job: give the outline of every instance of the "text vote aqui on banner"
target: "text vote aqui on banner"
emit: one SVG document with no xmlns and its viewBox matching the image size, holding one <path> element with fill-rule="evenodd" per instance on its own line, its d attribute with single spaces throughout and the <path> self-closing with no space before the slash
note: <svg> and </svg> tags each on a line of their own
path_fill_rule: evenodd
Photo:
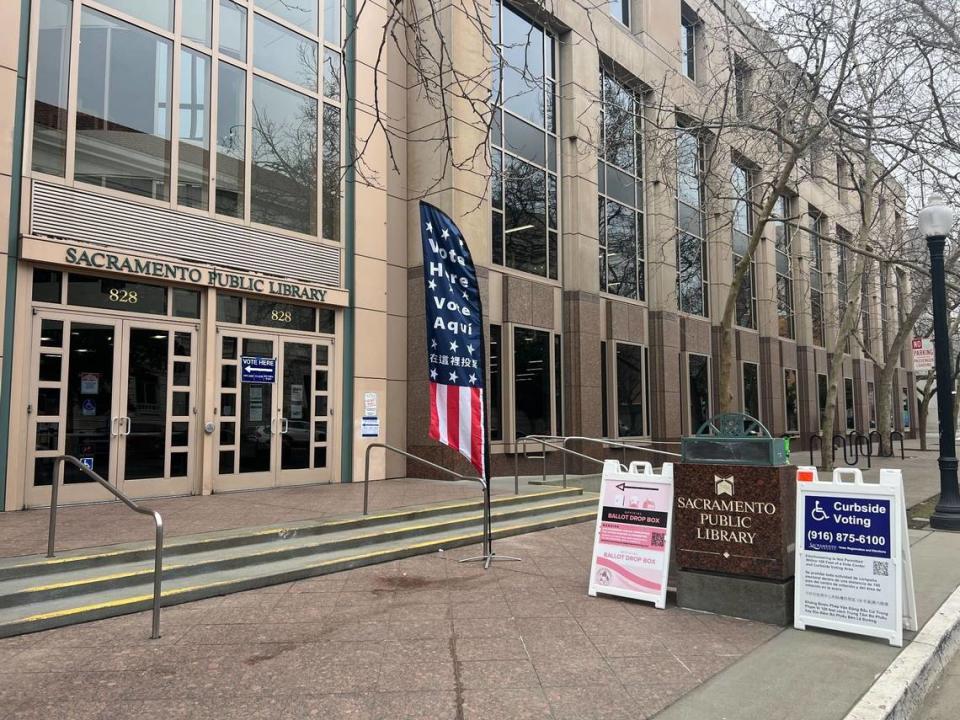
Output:
<svg viewBox="0 0 960 720">
<path fill-rule="evenodd" d="M 865 482 L 859 468 L 840 468 L 834 471 L 832 479 L 821 482 L 815 467 L 799 467 L 797 471 L 795 627 L 801 630 L 811 626 L 881 638 L 898 647 L 903 645 L 903 629 L 917 630 L 917 615 L 902 476 L 901 470 L 881 469 L 878 482 Z"/>
</svg>

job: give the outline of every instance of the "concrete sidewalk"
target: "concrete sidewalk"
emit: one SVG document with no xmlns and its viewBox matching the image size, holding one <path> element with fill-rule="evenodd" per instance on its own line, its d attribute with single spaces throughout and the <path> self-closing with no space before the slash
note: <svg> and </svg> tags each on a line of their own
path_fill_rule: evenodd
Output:
<svg viewBox="0 0 960 720">
<path fill-rule="evenodd" d="M 750 654 L 697 688 L 657 716 L 657 720 L 754 720 L 772 718 L 780 720 L 842 720 L 902 650 L 882 641 L 816 629 L 801 631 L 787 629 Z M 960 534 L 911 530 L 910 535 L 920 628 L 960 584 Z M 905 632 L 905 648 L 916 634 Z M 955 705 L 949 717 L 956 718 L 958 713 Z"/>
<path fill-rule="evenodd" d="M 945 668 L 924 702 L 913 717 L 913 720 L 955 720 L 960 714 L 960 654 Z"/>
</svg>

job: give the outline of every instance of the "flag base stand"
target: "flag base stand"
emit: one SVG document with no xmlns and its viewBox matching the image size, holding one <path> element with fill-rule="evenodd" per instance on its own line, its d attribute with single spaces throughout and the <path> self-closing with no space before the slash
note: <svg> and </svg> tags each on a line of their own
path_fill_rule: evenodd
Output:
<svg viewBox="0 0 960 720">
<path fill-rule="evenodd" d="M 484 562 L 484 569 L 489 569 L 491 565 L 495 561 L 521 561 L 521 558 L 509 556 L 499 555 L 491 551 L 489 553 L 473 557 L 462 559 L 458 561 L 459 563 L 480 562 Z"/>
</svg>

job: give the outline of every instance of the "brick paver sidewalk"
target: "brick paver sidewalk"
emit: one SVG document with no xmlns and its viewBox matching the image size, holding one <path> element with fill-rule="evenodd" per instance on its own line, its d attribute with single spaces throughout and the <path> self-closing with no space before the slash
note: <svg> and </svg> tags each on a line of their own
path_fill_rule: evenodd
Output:
<svg viewBox="0 0 960 720">
<path fill-rule="evenodd" d="M 532 718 L 638 720 L 648 717 L 778 633 L 780 628 L 670 608 L 660 612 L 647 604 L 585 595 L 594 526 L 586 523 L 498 541 L 498 550 L 524 558 L 522 563 L 502 563 L 485 572 L 477 565 L 455 562 L 477 550 L 465 548 L 165 609 L 162 640 L 148 641 L 149 616 L 141 614 L 0 641 L 0 715 L 5 718 L 56 718 L 60 720 L 187 719 L 246 720 L 435 718 L 449 720 Z"/>
</svg>

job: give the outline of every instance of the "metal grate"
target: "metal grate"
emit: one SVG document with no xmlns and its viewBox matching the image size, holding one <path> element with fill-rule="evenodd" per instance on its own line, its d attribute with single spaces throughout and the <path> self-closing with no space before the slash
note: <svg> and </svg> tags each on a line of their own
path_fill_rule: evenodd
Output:
<svg viewBox="0 0 960 720">
<path fill-rule="evenodd" d="M 185 261 L 214 265 L 246 272 L 253 271 L 330 287 L 340 287 L 341 249 L 330 246 L 203 217 L 142 204 L 65 186 L 35 181 L 32 190 L 30 228 L 33 235 L 90 242 L 128 252 L 172 256 Z"/>
</svg>

